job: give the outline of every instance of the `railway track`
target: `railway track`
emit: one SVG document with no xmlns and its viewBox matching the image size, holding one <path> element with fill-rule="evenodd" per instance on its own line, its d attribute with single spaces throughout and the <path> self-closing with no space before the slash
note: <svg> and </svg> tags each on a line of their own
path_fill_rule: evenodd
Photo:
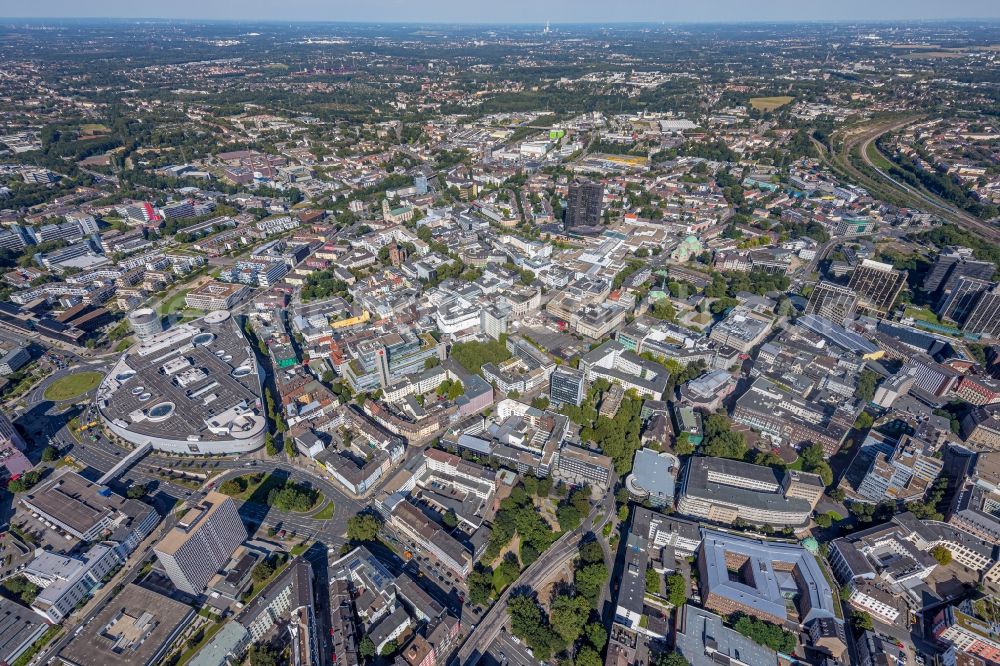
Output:
<svg viewBox="0 0 1000 666">
<path fill-rule="evenodd" d="M 905 205 L 928 210 L 940 216 L 945 220 L 988 239 L 992 242 L 1000 242 L 1000 229 L 986 221 L 979 219 L 920 188 L 914 187 L 893 177 L 872 160 L 870 153 L 874 143 L 881 136 L 898 130 L 919 120 L 922 116 L 905 116 L 907 117 L 883 121 L 873 125 L 857 126 L 841 131 L 838 142 L 834 141 L 836 149 L 833 153 L 828 152 L 825 146 L 816 142 L 824 161 L 834 170 L 876 194 L 887 189 L 894 199 Z M 876 175 L 865 173 L 854 164 L 851 156 L 856 152 L 861 161 Z"/>
</svg>

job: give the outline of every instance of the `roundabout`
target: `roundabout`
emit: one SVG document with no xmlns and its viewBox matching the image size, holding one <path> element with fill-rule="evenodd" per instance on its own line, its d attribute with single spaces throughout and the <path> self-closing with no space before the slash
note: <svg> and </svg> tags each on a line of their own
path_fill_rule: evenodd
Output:
<svg viewBox="0 0 1000 666">
<path fill-rule="evenodd" d="M 61 377 L 50 383 L 44 390 L 43 396 L 47 400 L 58 402 L 69 401 L 84 395 L 97 387 L 103 379 L 103 374 L 99 372 L 88 371 L 69 374 Z"/>
</svg>

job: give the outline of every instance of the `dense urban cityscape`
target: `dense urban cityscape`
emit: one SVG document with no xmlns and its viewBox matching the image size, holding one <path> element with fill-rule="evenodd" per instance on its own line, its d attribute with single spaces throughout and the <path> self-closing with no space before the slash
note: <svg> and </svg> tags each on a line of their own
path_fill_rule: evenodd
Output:
<svg viewBox="0 0 1000 666">
<path fill-rule="evenodd" d="M 511 26 L 103 20 L 0 20 L 0 664 L 95 666 L 423 666 L 1000 665 L 1000 21 L 897 22 L 579 25 L 555 21 Z"/>
</svg>

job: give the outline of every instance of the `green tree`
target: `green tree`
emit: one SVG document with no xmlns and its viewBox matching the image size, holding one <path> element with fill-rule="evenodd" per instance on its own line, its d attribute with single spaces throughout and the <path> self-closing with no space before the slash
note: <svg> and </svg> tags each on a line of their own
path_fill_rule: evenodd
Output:
<svg viewBox="0 0 1000 666">
<path fill-rule="evenodd" d="M 485 342 L 473 341 L 456 343 L 451 350 L 451 357 L 469 372 L 479 374 L 482 366 L 487 363 L 498 364 L 511 358 L 511 352 L 506 348 L 505 339 Z"/>
<path fill-rule="evenodd" d="M 551 491 L 551 486 L 552 482 L 550 477 L 545 477 L 537 480 L 537 497 L 541 498 L 548 497 Z"/>
<path fill-rule="evenodd" d="M 578 650 L 574 662 L 575 666 L 602 666 L 604 663 L 597 651 L 589 646 L 584 646 Z"/>
<path fill-rule="evenodd" d="M 57 449 L 51 445 L 45 447 L 42 452 L 41 457 L 42 461 L 47 462 L 51 462 L 57 459 L 59 454 Z"/>
<path fill-rule="evenodd" d="M 752 616 L 737 613 L 734 618 L 730 618 L 733 623 L 733 629 L 761 645 L 767 646 L 776 651 L 790 655 L 795 649 L 797 644 L 797 635 L 783 629 L 778 625 L 769 623 Z"/>
<path fill-rule="evenodd" d="M 942 545 L 935 545 L 930 551 L 931 556 L 942 566 L 949 564 L 953 558 L 951 550 Z"/>
<path fill-rule="evenodd" d="M 379 531 L 382 524 L 380 519 L 374 514 L 370 512 L 366 512 L 355 515 L 348 519 L 347 532 L 348 539 L 352 541 L 363 542 L 372 542 L 377 540 Z"/>
<path fill-rule="evenodd" d="M 359 654 L 366 659 L 370 659 L 374 657 L 376 653 L 375 646 L 372 640 L 369 636 L 365 635 L 359 643 Z"/>
<path fill-rule="evenodd" d="M 674 443 L 674 452 L 679 456 L 691 455 L 695 450 L 694 446 L 690 441 L 689 434 L 686 432 L 681 432 L 677 437 Z"/>
<path fill-rule="evenodd" d="M 809 472 L 819 475 L 824 486 L 828 487 L 832 485 L 833 481 L 833 473 L 829 464 L 825 460 L 809 468 Z"/>
<path fill-rule="evenodd" d="M 676 310 L 671 302 L 667 298 L 662 298 L 655 302 L 654 302 L 649 312 L 650 316 L 656 319 L 668 321 L 673 321 L 676 317 Z"/>
<path fill-rule="evenodd" d="M 442 516 L 442 522 L 447 528 L 454 529 L 458 524 L 458 519 L 456 514 L 453 509 L 449 508 Z"/>
<path fill-rule="evenodd" d="M 855 397 L 866 402 L 870 402 L 873 398 L 880 379 L 880 375 L 872 370 L 864 368 L 861 372 L 858 378 L 858 382 L 854 393 Z"/>
<path fill-rule="evenodd" d="M 496 594 L 500 594 L 506 587 L 516 580 L 520 572 L 520 563 L 516 555 L 511 552 L 507 552 L 501 562 L 493 572 L 493 589 Z"/>
<path fill-rule="evenodd" d="M 488 567 L 479 565 L 471 572 L 467 578 L 467 584 L 469 591 L 469 599 L 471 603 L 481 606 L 487 603 L 492 595 L 493 591 L 493 571 Z"/>
<path fill-rule="evenodd" d="M 219 492 L 231 496 L 236 496 L 241 494 L 246 491 L 248 486 L 243 478 L 239 477 L 224 481 L 219 487 Z"/>
<path fill-rule="evenodd" d="M 275 570 L 269 561 L 263 560 L 255 566 L 251 572 L 251 577 L 254 582 L 259 583 L 265 581 L 273 575 Z"/>
<path fill-rule="evenodd" d="M 813 466 L 824 461 L 825 459 L 825 454 L 821 445 L 817 443 L 813 443 L 802 450 L 801 455 L 804 466 Z"/>
<path fill-rule="evenodd" d="M 548 625 L 539 606 L 534 599 L 522 594 L 510 596 L 508 603 L 507 610 L 511 620 L 511 630 L 514 635 L 528 644 L 537 660 L 546 661 L 550 658 L 553 652 L 562 647 L 560 638 Z"/>
<path fill-rule="evenodd" d="M 148 492 L 148 489 L 146 485 L 137 483 L 130 486 L 129 487 L 126 492 L 126 496 L 131 499 L 140 499 L 146 496 Z"/>
<path fill-rule="evenodd" d="M 600 543 L 597 539 L 591 539 L 581 545 L 579 551 L 579 557 L 581 562 L 585 563 L 604 562 L 604 553 Z"/>
<path fill-rule="evenodd" d="M 654 666 L 691 666 L 690 662 L 686 659 L 678 652 L 674 651 L 661 653 L 657 658 Z"/>
<path fill-rule="evenodd" d="M 576 570 L 574 582 L 576 588 L 579 593 L 590 601 L 591 605 L 596 603 L 599 593 L 608 577 L 608 571 L 606 565 L 602 562 L 595 562 L 597 563 L 588 564 Z"/>
<path fill-rule="evenodd" d="M 538 479 L 533 475 L 527 475 L 522 479 L 522 484 L 526 493 L 531 496 L 537 496 L 538 488 Z"/>
<path fill-rule="evenodd" d="M 867 612 L 855 610 L 851 612 L 850 619 L 852 626 L 859 631 L 870 631 L 874 629 L 873 619 Z"/>
<path fill-rule="evenodd" d="M 394 640 L 389 640 L 383 647 L 380 653 L 380 656 L 386 657 L 390 656 L 396 652 L 398 648 L 398 643 Z"/>
<path fill-rule="evenodd" d="M 659 594 L 660 590 L 660 576 L 654 568 L 647 568 L 645 574 L 645 588 L 647 593 L 654 594 Z"/>
<path fill-rule="evenodd" d="M 557 510 L 557 517 L 561 531 L 570 531 L 576 529 L 580 524 L 582 520 L 582 516 L 577 508 L 571 504 L 561 504 Z"/>
<path fill-rule="evenodd" d="M 667 600 L 675 607 L 679 607 L 686 603 L 687 595 L 687 586 L 683 575 L 676 573 L 669 575 L 666 579 Z"/>
<path fill-rule="evenodd" d="M 30 606 L 42 589 L 27 579 L 24 575 L 19 574 L 3 581 L 2 585 L 12 596 L 16 596 L 26 606 Z"/>
<path fill-rule="evenodd" d="M 734 459 L 741 460 L 746 456 L 747 448 L 744 436 L 740 433 L 731 431 L 726 431 L 707 439 L 703 447 L 704 454 L 708 456 Z"/>
<path fill-rule="evenodd" d="M 859 430 L 867 430 L 871 428 L 874 422 L 873 418 L 867 411 L 862 411 L 858 416 L 855 422 L 854 427 Z"/>
<path fill-rule="evenodd" d="M 578 596 L 571 596 L 567 594 L 559 594 L 552 601 L 550 605 L 550 622 L 553 630 L 568 644 L 573 644 L 580 635 L 590 612 L 590 605 L 585 598 Z"/>
<path fill-rule="evenodd" d="M 593 647 L 598 651 L 602 650 L 607 641 L 607 632 L 603 625 L 599 622 L 592 622 L 587 624 L 584 630 L 588 640 Z"/>
<path fill-rule="evenodd" d="M 40 470 L 32 470 L 23 474 L 20 478 L 12 480 L 7 483 L 7 488 L 10 492 L 15 493 L 26 492 L 35 486 L 40 479 Z"/>
<path fill-rule="evenodd" d="M 724 414 L 714 413 L 704 418 L 705 442 L 703 446 L 703 452 L 709 456 L 741 460 L 746 456 L 747 448 L 744 436 L 740 433 L 732 431 L 730 421 Z"/>
<path fill-rule="evenodd" d="M 250 666 L 278 666 L 278 655 L 269 647 L 265 645 L 253 645 L 248 652 L 247 656 L 247 660 Z"/>
</svg>

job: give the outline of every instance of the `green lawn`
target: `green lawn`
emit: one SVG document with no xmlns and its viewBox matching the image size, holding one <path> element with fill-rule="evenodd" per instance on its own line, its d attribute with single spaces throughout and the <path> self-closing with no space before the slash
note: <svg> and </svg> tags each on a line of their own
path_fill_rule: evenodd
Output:
<svg viewBox="0 0 1000 666">
<path fill-rule="evenodd" d="M 906 306 L 904 313 L 904 317 L 911 317 L 916 320 L 920 320 L 934 324 L 941 324 L 941 323 L 937 316 L 930 310 L 923 308 L 919 308 L 911 306 Z"/>
<path fill-rule="evenodd" d="M 78 397 L 97 387 L 103 378 L 102 374 L 98 372 L 80 372 L 60 378 L 47 387 L 44 392 L 45 399 L 57 402 L 70 400 Z"/>
<path fill-rule="evenodd" d="M 319 512 L 309 517 L 319 520 L 328 520 L 333 518 L 335 511 L 335 507 L 334 503 L 330 500 Z"/>
<path fill-rule="evenodd" d="M 794 101 L 794 97 L 788 96 L 773 96 L 771 97 L 758 97 L 750 99 L 750 105 L 755 109 L 761 111 L 771 111 L 781 107 Z"/>
<path fill-rule="evenodd" d="M 20 656 L 13 662 L 13 666 L 25 666 L 30 663 L 37 654 L 61 632 L 62 628 L 55 624 L 48 629 Z"/>
<path fill-rule="evenodd" d="M 884 171 L 888 171 L 893 167 L 892 163 L 888 161 L 878 149 L 873 141 L 868 146 L 867 154 L 869 158 L 876 167 L 881 169 Z"/>
<path fill-rule="evenodd" d="M 161 314 L 165 315 L 172 314 L 186 308 L 185 299 L 189 289 L 182 289 L 173 295 L 168 299 L 162 302 L 160 309 Z"/>
</svg>

